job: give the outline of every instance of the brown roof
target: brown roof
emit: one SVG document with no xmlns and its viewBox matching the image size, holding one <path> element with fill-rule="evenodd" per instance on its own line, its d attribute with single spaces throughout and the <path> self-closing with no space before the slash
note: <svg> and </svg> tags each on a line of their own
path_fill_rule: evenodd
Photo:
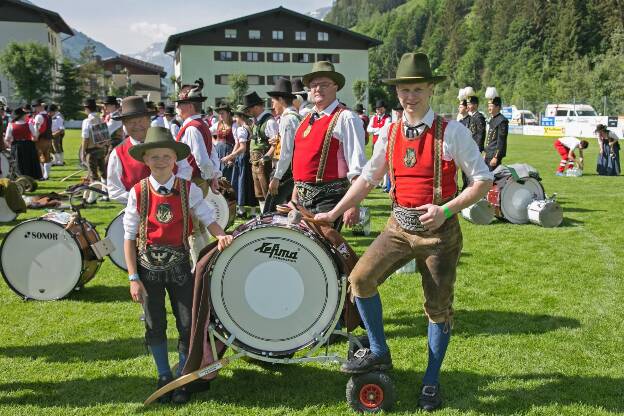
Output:
<svg viewBox="0 0 624 416">
<path fill-rule="evenodd" d="M 129 65 L 139 67 L 144 70 L 151 73 L 159 75 L 161 77 L 165 77 L 167 74 L 162 66 L 157 65 L 121 54 L 116 56 L 105 59 L 102 59 L 101 63 L 109 63 L 114 64 L 118 63 L 124 65 Z"/>
<path fill-rule="evenodd" d="M 23 10 L 31 12 L 45 23 L 57 33 L 64 33 L 73 36 L 74 34 L 72 30 L 58 13 L 42 8 L 30 3 L 18 0 L 0 0 L 0 20 L 8 21 L 12 21 L 12 13 L 10 13 L 11 7 L 16 7 Z M 25 21 L 23 16 L 15 21 Z"/>
</svg>

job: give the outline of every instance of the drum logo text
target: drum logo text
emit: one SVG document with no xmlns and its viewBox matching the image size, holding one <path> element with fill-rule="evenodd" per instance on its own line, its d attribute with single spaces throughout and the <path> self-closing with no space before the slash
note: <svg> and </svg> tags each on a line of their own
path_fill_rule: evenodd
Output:
<svg viewBox="0 0 624 416">
<path fill-rule="evenodd" d="M 293 261 L 297 261 L 298 252 L 294 251 L 294 252 L 284 249 L 281 249 L 279 244 L 266 243 L 262 243 L 262 245 L 253 251 L 265 254 L 269 254 L 269 258 L 277 258 L 285 260 Z"/>
<path fill-rule="evenodd" d="M 33 239 L 54 240 L 58 240 L 58 234 L 56 233 L 50 232 L 46 233 L 42 232 L 33 232 L 27 231 L 24 236 L 25 239 Z"/>
</svg>

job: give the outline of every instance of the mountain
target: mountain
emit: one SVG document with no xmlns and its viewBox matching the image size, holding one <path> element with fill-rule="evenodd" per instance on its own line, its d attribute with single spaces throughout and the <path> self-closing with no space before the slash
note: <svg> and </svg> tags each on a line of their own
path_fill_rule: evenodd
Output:
<svg viewBox="0 0 624 416">
<path fill-rule="evenodd" d="M 142 51 L 127 55 L 133 58 L 141 60 L 154 64 L 159 65 L 163 67 L 167 73 L 167 78 L 174 74 L 174 65 L 173 58 L 163 52 L 164 48 L 165 42 L 157 42 L 152 44 Z"/>
<path fill-rule="evenodd" d="M 324 20 L 327 15 L 332 9 L 333 6 L 326 6 L 313 11 L 306 14 L 308 15 L 319 20 Z"/>
<path fill-rule="evenodd" d="M 73 28 L 72 29 L 75 35 L 63 41 L 63 50 L 64 56 L 74 61 L 78 61 L 81 52 L 88 43 L 94 44 L 96 48 L 96 54 L 101 56 L 104 59 L 118 55 L 118 53 L 102 43 L 91 38 L 85 34 Z"/>
</svg>

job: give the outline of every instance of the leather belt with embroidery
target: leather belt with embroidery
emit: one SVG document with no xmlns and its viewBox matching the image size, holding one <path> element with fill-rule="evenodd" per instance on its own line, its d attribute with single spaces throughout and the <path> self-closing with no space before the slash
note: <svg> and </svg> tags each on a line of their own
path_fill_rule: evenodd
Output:
<svg viewBox="0 0 624 416">
<path fill-rule="evenodd" d="M 426 231 L 426 229 L 419 219 L 426 211 L 416 210 L 417 209 L 403 207 L 395 203 L 392 208 L 394 216 L 396 220 L 400 227 L 408 231 L 417 232 L 421 232 Z"/>
<path fill-rule="evenodd" d="M 345 178 L 334 180 L 334 181 L 318 183 L 298 182 L 300 181 L 295 182 L 299 204 L 300 203 L 305 206 L 313 203 L 319 195 L 324 195 L 328 196 L 333 195 L 343 195 L 349 189 L 349 181 Z"/>
<path fill-rule="evenodd" d="M 138 253 L 138 265 L 141 270 L 141 279 L 151 281 L 170 282 L 182 285 L 190 276 L 190 264 L 188 252 L 182 247 L 176 247 L 152 245 L 146 250 Z"/>
</svg>

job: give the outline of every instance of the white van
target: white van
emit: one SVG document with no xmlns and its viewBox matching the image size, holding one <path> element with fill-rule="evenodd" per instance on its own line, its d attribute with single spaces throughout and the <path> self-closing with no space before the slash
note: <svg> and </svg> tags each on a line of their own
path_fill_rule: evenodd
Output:
<svg viewBox="0 0 624 416">
<path fill-rule="evenodd" d="M 547 117 L 555 117 L 555 124 L 559 123 L 574 122 L 596 122 L 596 118 L 599 117 L 595 110 L 591 105 L 585 104 L 550 104 L 546 106 L 545 115 Z"/>
</svg>

